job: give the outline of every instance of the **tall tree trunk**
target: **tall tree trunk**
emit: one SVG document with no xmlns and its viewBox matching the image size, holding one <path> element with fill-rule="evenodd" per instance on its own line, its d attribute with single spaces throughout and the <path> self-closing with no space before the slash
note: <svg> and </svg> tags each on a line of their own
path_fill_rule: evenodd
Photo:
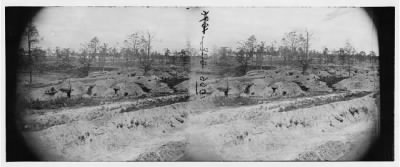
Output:
<svg viewBox="0 0 400 167">
<path fill-rule="evenodd" d="M 350 78 L 351 74 L 351 55 L 349 55 L 348 62 L 348 75 Z"/>
<path fill-rule="evenodd" d="M 303 74 L 304 76 L 308 68 L 310 61 L 309 63 L 308 57 L 309 41 L 309 35 L 307 30 L 306 35 L 306 49 L 305 49 L 306 51 L 304 63 L 303 68 Z"/>
<path fill-rule="evenodd" d="M 272 67 L 272 55 L 270 55 L 270 64 Z"/>
<path fill-rule="evenodd" d="M 83 70 L 85 70 L 85 76 L 89 76 L 90 65 L 91 64 L 87 63 L 86 67 L 83 68 L 87 68 Z"/>
<path fill-rule="evenodd" d="M 102 55 L 101 62 L 102 68 L 102 72 L 104 72 L 105 61 L 105 57 L 104 56 L 106 55 Z"/>
</svg>

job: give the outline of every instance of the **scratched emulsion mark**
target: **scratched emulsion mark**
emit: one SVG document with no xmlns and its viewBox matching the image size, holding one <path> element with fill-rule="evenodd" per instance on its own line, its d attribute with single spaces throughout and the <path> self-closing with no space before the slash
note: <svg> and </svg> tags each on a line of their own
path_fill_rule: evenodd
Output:
<svg viewBox="0 0 400 167">
<path fill-rule="evenodd" d="M 198 22 L 201 22 L 202 34 L 202 36 L 200 44 L 201 59 L 200 61 L 202 72 L 204 72 L 204 69 L 207 64 L 205 58 L 207 55 L 208 57 L 207 51 L 208 53 L 208 48 L 204 47 L 204 40 L 206 33 L 206 32 L 208 29 L 209 23 L 208 25 L 209 17 L 208 15 L 209 11 L 202 11 L 201 16 L 202 14 L 202 19 Z M 200 94 L 200 98 L 204 98 L 207 92 L 206 88 L 207 84 L 204 82 L 209 78 L 203 75 L 205 74 L 203 73 L 199 76 L 200 82 L 198 82 L 196 80 L 196 95 Z M 198 92 L 198 83 L 199 83 L 200 89 Z"/>
</svg>

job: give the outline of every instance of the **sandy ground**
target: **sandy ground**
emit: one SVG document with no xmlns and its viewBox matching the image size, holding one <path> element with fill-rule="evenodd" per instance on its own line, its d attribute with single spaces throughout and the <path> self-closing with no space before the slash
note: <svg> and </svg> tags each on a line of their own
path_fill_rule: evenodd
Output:
<svg viewBox="0 0 400 167">
<path fill-rule="evenodd" d="M 297 70 L 282 68 L 271 70 L 257 70 L 248 72 L 245 76 L 220 78 L 213 76 L 206 82 L 209 96 L 203 99 L 191 97 L 189 102 L 180 102 L 182 98 L 195 94 L 193 87 L 200 74 L 190 75 L 190 80 L 186 73 L 174 71 L 152 71 L 150 76 L 143 76 L 137 71 L 96 73 L 84 78 L 74 78 L 64 81 L 57 79 L 57 75 L 46 76 L 35 80 L 36 87 L 20 90 L 27 93 L 26 100 L 52 100 L 66 96 L 62 91 L 54 95 L 43 95 L 52 87 L 59 89 L 72 84 L 72 98 L 111 98 L 115 96 L 125 96 L 140 97 L 133 100 L 102 103 L 97 106 L 76 107 L 26 112 L 22 116 L 21 122 L 23 134 L 28 142 L 43 160 L 60 161 L 296 161 L 357 160 L 366 150 L 377 134 L 379 114 L 372 92 L 379 90 L 377 83 L 379 76 L 376 72 L 365 69 L 356 69 L 349 73 L 341 67 L 321 67 L 311 69 L 311 73 L 304 75 Z M 260 99 L 258 104 L 231 107 L 217 106 L 214 102 L 216 96 L 225 96 L 221 90 L 227 87 L 231 90 L 227 93 L 230 97 L 239 96 Z M 175 77 L 186 80 L 174 86 L 169 86 L 161 80 Z M 329 85 L 321 79 L 332 76 L 339 79 L 337 83 Z M 151 95 L 165 92 L 169 95 L 158 97 L 141 98 L 142 95 Z M 169 100 L 176 102 L 162 106 L 142 107 L 151 104 L 160 104 Z M 178 95 L 175 91 L 186 91 L 190 94 Z M 42 84 L 47 81 L 51 84 Z"/>
<path fill-rule="evenodd" d="M 372 94 L 347 101 L 340 101 L 322 105 L 279 112 L 280 110 L 270 106 L 281 106 L 298 103 L 299 99 L 233 108 L 218 108 L 206 106 L 200 102 L 191 102 L 179 103 L 167 106 L 124 113 L 108 114 L 92 120 L 79 120 L 51 127 L 43 130 L 26 132 L 23 134 L 34 143 L 34 147 L 43 155 L 44 160 L 71 161 L 208 161 L 259 161 L 282 160 L 327 160 L 350 159 L 360 154 L 360 148 L 365 147 L 365 141 L 371 141 L 376 120 L 377 111 Z M 114 113 L 110 110 L 105 112 Z"/>
</svg>

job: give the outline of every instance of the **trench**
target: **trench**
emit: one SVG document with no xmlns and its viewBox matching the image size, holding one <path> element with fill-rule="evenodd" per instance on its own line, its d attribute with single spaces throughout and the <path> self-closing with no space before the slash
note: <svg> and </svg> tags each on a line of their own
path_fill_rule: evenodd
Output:
<svg viewBox="0 0 400 167">
<path fill-rule="evenodd" d="M 301 90 L 306 92 L 310 89 L 308 87 L 304 86 L 301 82 L 295 81 L 293 82 L 296 83 L 301 89 Z"/>
<path fill-rule="evenodd" d="M 169 88 L 173 90 L 174 92 L 178 92 L 178 90 L 174 87 L 177 85 L 187 80 L 190 80 L 187 78 L 162 78 L 160 81 L 163 83 L 167 84 Z"/>
<path fill-rule="evenodd" d="M 144 85 L 144 84 L 136 82 L 134 83 L 137 84 L 144 92 L 148 93 L 152 90 L 148 88 Z"/>
<path fill-rule="evenodd" d="M 334 91 L 336 91 L 335 87 L 333 87 L 333 85 L 343 80 L 349 78 L 347 77 L 341 77 L 331 76 L 328 76 L 324 77 L 320 77 L 319 81 L 325 82 L 327 86 L 333 90 Z"/>
</svg>

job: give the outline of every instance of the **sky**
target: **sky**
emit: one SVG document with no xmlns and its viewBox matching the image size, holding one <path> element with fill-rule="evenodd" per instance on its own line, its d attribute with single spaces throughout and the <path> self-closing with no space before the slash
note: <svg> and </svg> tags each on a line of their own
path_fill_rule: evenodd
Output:
<svg viewBox="0 0 400 167">
<path fill-rule="evenodd" d="M 137 32 L 150 32 L 154 35 L 153 50 L 162 51 L 166 48 L 173 50 L 179 50 L 186 47 L 189 41 L 193 48 L 200 48 L 202 26 L 199 21 L 202 17 L 200 13 L 204 10 L 209 10 L 209 30 L 206 31 L 204 45 L 209 48 L 218 47 L 230 47 L 234 49 L 239 46 L 238 42 L 246 40 L 251 35 L 255 35 L 258 41 L 264 41 L 268 44 L 274 41 L 279 45 L 284 33 L 292 31 L 304 32 L 307 30 L 312 33 L 311 48 L 317 50 L 321 50 L 325 47 L 332 49 L 337 49 L 345 46 L 345 42 L 349 41 L 357 51 L 373 51 L 378 52 L 377 34 L 372 22 L 366 13 L 360 8 L 274 8 L 260 7 L 256 8 L 218 7 L 204 8 L 162 7 L 50 7 L 44 9 L 35 17 L 34 22 L 42 39 L 39 44 L 42 48 L 53 48 L 57 47 L 79 50 L 82 44 L 87 42 L 95 36 L 99 38 L 100 42 L 105 42 L 114 47 L 123 47 L 128 35 Z"/>
</svg>

